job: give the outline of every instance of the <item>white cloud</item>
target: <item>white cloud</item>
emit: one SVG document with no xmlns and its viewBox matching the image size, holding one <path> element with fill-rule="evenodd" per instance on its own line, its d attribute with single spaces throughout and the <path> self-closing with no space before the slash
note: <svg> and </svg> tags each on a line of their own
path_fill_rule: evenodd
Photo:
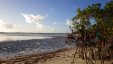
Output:
<svg viewBox="0 0 113 64">
<path fill-rule="evenodd" d="M 13 31 L 15 29 L 21 28 L 22 26 L 22 25 L 10 23 L 3 21 L 5 20 L 0 19 L 0 31 Z"/>
<path fill-rule="evenodd" d="M 39 31 L 42 31 L 43 27 L 42 20 L 43 20 L 45 16 L 43 16 L 39 14 L 36 15 L 32 14 L 27 14 L 21 13 L 21 15 L 26 19 L 24 20 L 28 23 L 32 23 L 36 24 L 37 27 L 35 28 L 38 28 Z"/>
<path fill-rule="evenodd" d="M 72 21 L 68 19 L 66 21 L 66 25 L 71 26 L 72 25 Z"/>
<path fill-rule="evenodd" d="M 48 14 L 47 14 L 43 16 L 39 14 L 38 15 L 30 14 L 26 14 L 22 13 L 21 15 L 24 17 L 26 22 L 28 23 L 32 23 L 36 24 L 36 26 L 34 30 L 37 32 L 44 33 L 51 33 L 49 32 L 53 33 L 51 32 L 56 32 L 55 27 L 53 26 L 48 26 L 43 24 L 42 21 L 44 19 L 46 18 L 44 17 L 48 17 Z M 55 22 L 53 22 L 53 24 L 58 24 Z"/>
<path fill-rule="evenodd" d="M 27 14 L 21 13 L 21 14 L 25 19 L 26 22 L 31 23 L 40 23 L 44 18 L 45 17 L 39 14 L 35 15 L 31 14 Z"/>
</svg>

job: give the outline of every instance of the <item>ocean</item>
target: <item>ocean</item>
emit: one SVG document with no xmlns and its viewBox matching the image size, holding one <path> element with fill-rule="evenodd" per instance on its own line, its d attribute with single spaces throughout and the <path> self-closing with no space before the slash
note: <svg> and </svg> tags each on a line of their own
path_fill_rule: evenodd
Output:
<svg viewBox="0 0 113 64">
<path fill-rule="evenodd" d="M 10 57 L 9 58 L 13 57 L 17 55 L 26 55 L 40 53 L 50 52 L 60 49 L 75 47 L 75 45 L 71 44 L 67 44 L 65 43 L 66 39 L 66 36 L 68 36 L 64 33 L 3 33 L 1 34 L 0 35 L 0 58 L 4 58 L 8 57 L 6 58 Z"/>
<path fill-rule="evenodd" d="M 0 33 L 0 42 L 3 41 L 10 41 L 23 40 L 27 40 L 36 39 L 40 39 L 53 38 L 55 36 L 66 36 L 66 34 L 64 33 Z"/>
</svg>

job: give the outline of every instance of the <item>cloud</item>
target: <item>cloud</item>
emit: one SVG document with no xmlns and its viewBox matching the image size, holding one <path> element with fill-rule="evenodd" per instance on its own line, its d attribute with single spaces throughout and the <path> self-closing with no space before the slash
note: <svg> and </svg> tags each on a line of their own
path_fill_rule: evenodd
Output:
<svg viewBox="0 0 113 64">
<path fill-rule="evenodd" d="M 21 13 L 21 15 L 26 19 L 24 20 L 28 23 L 32 23 L 36 24 L 37 28 L 42 29 L 43 28 L 43 24 L 41 23 L 44 18 L 45 17 L 39 14 L 36 15 L 32 14 L 27 14 Z"/>
<path fill-rule="evenodd" d="M 40 23 L 44 18 L 45 17 L 39 14 L 35 15 L 31 14 L 27 14 L 21 13 L 21 14 L 25 19 L 26 22 L 31 23 Z"/>
<path fill-rule="evenodd" d="M 48 17 L 48 14 L 47 14 L 43 16 L 39 14 L 36 15 L 32 14 L 26 14 L 22 13 L 21 15 L 24 17 L 26 22 L 28 23 L 32 23 L 36 24 L 36 26 L 34 30 L 37 32 L 44 33 L 51 33 L 49 32 L 53 33 L 51 32 L 56 32 L 55 27 L 53 26 L 48 25 L 50 26 L 47 25 L 44 25 L 42 22 L 43 19 L 44 21 L 45 17 Z M 55 21 L 53 24 L 57 24 Z"/>
<path fill-rule="evenodd" d="M 68 19 L 66 21 L 66 25 L 71 26 L 72 25 L 72 21 Z"/>
<path fill-rule="evenodd" d="M 9 30 L 13 31 L 13 29 L 17 29 L 22 27 L 22 25 L 10 23 L 3 21 L 5 20 L 0 19 L 0 31 L 11 31 Z"/>
<path fill-rule="evenodd" d="M 21 13 L 21 15 L 26 19 L 24 20 L 28 23 L 32 23 L 36 24 L 36 25 L 38 29 L 42 29 L 43 28 L 43 24 L 41 23 L 44 18 L 45 17 L 39 14 L 36 15 L 32 14 L 27 14 Z"/>
</svg>

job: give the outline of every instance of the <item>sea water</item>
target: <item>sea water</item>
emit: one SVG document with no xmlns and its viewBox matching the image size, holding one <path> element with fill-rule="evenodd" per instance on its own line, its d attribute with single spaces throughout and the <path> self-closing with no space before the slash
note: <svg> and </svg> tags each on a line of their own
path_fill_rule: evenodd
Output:
<svg viewBox="0 0 113 64">
<path fill-rule="evenodd" d="M 66 36 L 66 34 L 62 33 L 64 34 L 58 33 L 6 33 L 4 34 L 0 34 L 0 41 L 12 41 L 21 40 L 25 40 L 36 39 L 40 39 L 53 38 L 53 36 Z"/>
<path fill-rule="evenodd" d="M 17 55 L 27 55 L 37 53 L 49 52 L 54 51 L 60 49 L 74 47 L 74 46 L 73 44 L 69 45 L 68 46 L 65 42 L 66 38 L 66 34 L 49 34 L 51 33 L 47 34 L 48 33 L 44 34 L 46 33 L 42 34 L 42 33 L 40 34 L 1 34 L 0 37 L 0 58 L 9 57 L 13 57 Z"/>
</svg>

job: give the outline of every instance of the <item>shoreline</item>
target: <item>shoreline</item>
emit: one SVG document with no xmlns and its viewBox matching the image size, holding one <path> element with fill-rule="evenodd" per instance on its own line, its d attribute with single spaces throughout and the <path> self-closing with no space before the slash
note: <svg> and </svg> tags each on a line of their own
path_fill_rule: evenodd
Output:
<svg viewBox="0 0 113 64">
<path fill-rule="evenodd" d="M 31 52 L 33 53 L 26 52 L 25 50 L 26 54 L 19 54 L 15 55 L 10 58 L 7 57 L 4 59 L 3 60 L 1 56 L 0 60 L 0 64 L 71 64 L 73 59 L 74 55 L 76 49 L 74 45 L 74 47 L 66 47 L 65 38 L 64 36 L 54 36 L 53 38 L 41 39 L 24 40 L 12 41 L 7 41 L 9 42 L 0 43 L 0 46 L 1 48 L 0 47 L 0 51 L 2 47 L 1 46 L 3 46 L 4 43 L 4 46 L 6 47 L 6 51 L 9 50 L 13 49 L 11 50 L 16 51 L 21 48 L 21 49 L 26 50 L 28 48 L 33 47 L 33 50 L 36 46 L 36 48 L 42 46 L 43 44 L 45 48 L 43 50 L 43 46 L 42 49 L 43 52 L 37 51 L 38 52 L 32 51 Z M 74 63 L 81 64 L 86 64 L 86 61 L 80 58 L 78 58 L 74 60 L 76 62 Z M 111 64 L 113 61 L 113 60 L 109 61 L 105 61 L 105 64 Z M 96 60 L 95 64 L 101 64 L 100 60 Z M 8 47 L 10 47 L 11 45 L 12 47 L 8 49 Z M 45 47 L 46 45 L 48 47 L 47 48 Z M 49 46 L 50 46 L 49 49 L 48 46 Z M 78 57 L 78 55 L 75 56 Z M 16 50 L 15 48 L 16 45 Z M 44 51 L 45 49 L 45 53 Z M 62 47 L 63 46 L 65 47 Z M 40 51 L 40 48 L 39 49 Z"/>
<path fill-rule="evenodd" d="M 6 64 L 8 63 L 13 64 L 11 63 L 16 63 L 23 62 L 21 63 L 32 62 L 37 62 L 37 63 L 41 61 L 42 63 L 45 62 L 47 62 L 45 61 L 51 58 L 53 58 L 57 55 L 56 54 L 67 51 L 68 50 L 73 48 L 66 48 L 64 49 L 59 49 L 55 51 L 46 53 L 34 54 L 26 55 L 20 56 L 22 55 L 18 56 L 13 57 L 15 58 L 7 59 L 0 59 L 0 63 L 6 63 Z"/>
<path fill-rule="evenodd" d="M 18 56 L 14 58 L 7 60 L 0 60 L 0 63 L 3 64 L 72 64 L 72 61 L 74 56 L 75 50 L 77 48 L 66 48 L 64 49 L 60 49 L 53 52 L 38 54 L 33 54 L 25 56 Z M 74 64 L 86 64 L 86 60 L 85 59 L 83 60 L 82 58 L 78 58 L 78 55 L 76 55 L 76 59 L 74 60 Z M 112 64 L 113 62 L 113 60 L 106 60 L 104 64 Z M 96 62 L 92 61 L 96 64 L 101 64 L 101 61 L 100 60 L 96 60 Z"/>
<path fill-rule="evenodd" d="M 0 41 L 0 43 L 4 43 L 11 42 L 23 41 L 27 41 L 36 40 L 45 40 L 50 39 L 61 38 L 65 38 L 67 36 L 47 36 L 49 37 L 45 38 L 39 39 L 41 38 L 37 39 L 39 38 L 35 39 L 31 39 L 19 40 L 12 40 L 4 41 Z M 42 35 L 42 37 L 43 37 L 43 36 Z"/>
<path fill-rule="evenodd" d="M 25 57 L 27 59 L 33 56 L 42 56 L 46 54 L 48 58 L 48 54 L 51 54 L 49 55 L 54 54 L 51 56 L 55 56 L 53 55 L 59 52 L 59 51 L 63 51 L 65 49 L 71 48 L 70 45 L 68 47 L 65 42 L 66 37 L 64 36 L 54 36 L 53 38 L 41 39 L 24 40 L 10 41 L 8 41 L 0 42 L 0 53 L 1 51 L 0 56 L 0 62 L 8 62 L 10 59 L 10 61 L 13 60 L 13 61 L 17 59 L 23 59 L 24 61 Z M 2 53 L 6 51 L 8 53 Z M 13 53 L 10 53 L 11 52 Z"/>
</svg>

